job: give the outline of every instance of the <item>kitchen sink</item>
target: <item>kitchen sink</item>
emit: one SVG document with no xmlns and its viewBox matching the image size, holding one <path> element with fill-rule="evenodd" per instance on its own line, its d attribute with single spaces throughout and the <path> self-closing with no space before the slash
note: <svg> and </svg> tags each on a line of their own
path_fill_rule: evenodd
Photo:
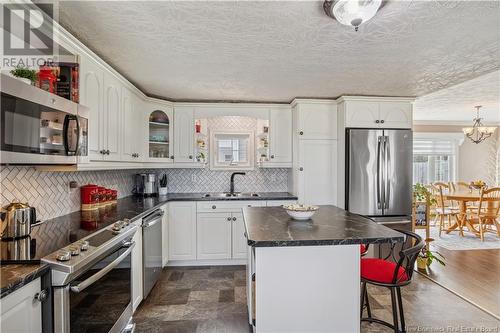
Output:
<svg viewBox="0 0 500 333">
<path fill-rule="evenodd" d="M 211 197 L 215 198 L 219 197 L 220 198 L 242 198 L 246 197 L 253 198 L 261 196 L 257 193 L 249 192 L 233 192 L 235 193 L 227 192 L 223 192 L 221 193 L 207 193 L 203 195 L 203 198 L 211 198 Z"/>
</svg>

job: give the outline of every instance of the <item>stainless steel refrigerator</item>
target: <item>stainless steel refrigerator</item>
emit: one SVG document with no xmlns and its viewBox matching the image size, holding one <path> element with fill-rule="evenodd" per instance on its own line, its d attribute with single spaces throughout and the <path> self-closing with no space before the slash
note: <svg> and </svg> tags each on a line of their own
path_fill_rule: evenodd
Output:
<svg viewBox="0 0 500 333">
<path fill-rule="evenodd" d="M 412 131 L 401 129 L 347 129 L 346 138 L 346 209 L 351 212 L 370 217 L 383 222 L 397 221 L 411 216 L 412 204 Z"/>
</svg>

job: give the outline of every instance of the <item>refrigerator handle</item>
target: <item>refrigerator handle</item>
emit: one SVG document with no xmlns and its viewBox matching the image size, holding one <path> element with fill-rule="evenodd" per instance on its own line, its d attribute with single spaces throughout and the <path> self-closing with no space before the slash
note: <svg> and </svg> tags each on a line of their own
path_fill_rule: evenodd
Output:
<svg viewBox="0 0 500 333">
<path fill-rule="evenodd" d="M 381 158 L 381 151 L 382 137 L 378 135 L 377 150 L 377 172 L 376 177 L 377 177 L 376 181 L 377 187 L 377 194 L 376 192 L 377 200 L 377 208 L 380 209 L 382 208 L 381 200 L 380 185 L 381 169 L 380 164 L 382 159 Z"/>
<path fill-rule="evenodd" d="M 388 146 L 389 141 L 389 137 L 388 136 L 384 136 L 384 172 L 384 180 L 383 201 L 383 206 L 384 210 L 389 208 L 390 196 L 389 175 L 389 170 L 388 170 L 390 163 L 389 164 L 390 157 L 389 144 Z"/>
</svg>

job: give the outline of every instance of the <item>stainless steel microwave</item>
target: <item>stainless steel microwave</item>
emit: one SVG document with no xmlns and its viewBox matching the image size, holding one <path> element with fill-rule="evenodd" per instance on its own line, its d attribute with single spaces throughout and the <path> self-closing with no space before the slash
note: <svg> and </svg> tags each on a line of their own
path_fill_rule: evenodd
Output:
<svg viewBox="0 0 500 333">
<path fill-rule="evenodd" d="M 0 164 L 75 164 L 88 161 L 88 120 L 89 112 L 88 108 L 33 86 L 27 84 L 15 78 L 2 74 L 0 85 L 1 94 L 0 131 L 0 144 L 1 148 L 0 159 Z"/>
</svg>

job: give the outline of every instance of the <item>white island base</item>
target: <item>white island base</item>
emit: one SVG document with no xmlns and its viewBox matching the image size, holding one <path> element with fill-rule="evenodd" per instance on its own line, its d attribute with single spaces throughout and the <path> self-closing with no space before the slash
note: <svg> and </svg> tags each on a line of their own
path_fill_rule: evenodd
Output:
<svg viewBox="0 0 500 333">
<path fill-rule="evenodd" d="M 247 289 L 249 321 L 256 333 L 325 333 L 329 332 L 344 333 L 360 333 L 360 254 L 359 245 L 326 245 L 320 246 L 248 247 L 249 251 L 247 271 Z M 256 281 L 251 281 L 253 275 Z"/>
</svg>

